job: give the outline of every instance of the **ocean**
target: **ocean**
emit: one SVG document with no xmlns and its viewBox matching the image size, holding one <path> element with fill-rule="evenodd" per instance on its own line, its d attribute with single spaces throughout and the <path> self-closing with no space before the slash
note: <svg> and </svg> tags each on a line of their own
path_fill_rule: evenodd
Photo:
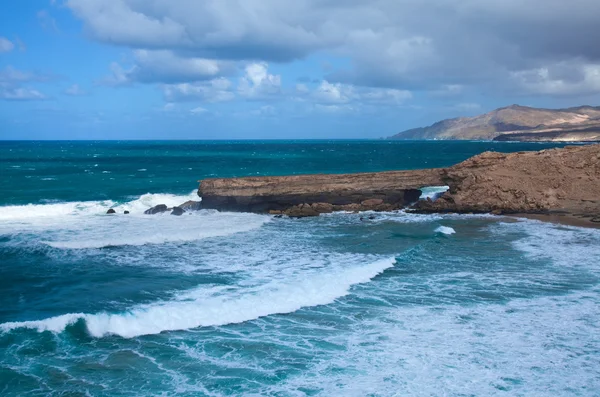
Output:
<svg viewBox="0 0 600 397">
<path fill-rule="evenodd" d="M 362 172 L 449 166 L 489 149 L 506 152 L 542 149 L 561 145 L 529 143 L 381 141 L 248 141 L 0 142 L 0 396 L 600 396 L 600 231 L 490 215 L 420 215 L 403 212 L 373 213 L 373 220 L 350 213 L 334 213 L 306 219 L 277 219 L 267 215 L 203 210 L 181 216 L 142 214 L 156 204 L 176 205 L 197 197 L 198 180 L 210 177 Z M 432 187 L 423 194 L 432 195 L 443 189 Z M 105 215 L 113 207 L 118 214 Z"/>
</svg>

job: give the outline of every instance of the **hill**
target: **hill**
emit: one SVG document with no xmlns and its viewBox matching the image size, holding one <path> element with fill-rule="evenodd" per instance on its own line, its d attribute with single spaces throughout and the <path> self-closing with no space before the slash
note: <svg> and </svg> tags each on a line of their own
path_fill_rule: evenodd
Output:
<svg viewBox="0 0 600 397">
<path fill-rule="evenodd" d="M 399 133 L 389 138 L 393 139 L 464 140 L 536 141 L 600 141 L 600 107 L 585 106 L 563 109 L 541 109 L 516 105 L 497 109 L 485 114 L 473 117 L 465 117 L 443 120 L 428 127 L 415 128 Z"/>
</svg>

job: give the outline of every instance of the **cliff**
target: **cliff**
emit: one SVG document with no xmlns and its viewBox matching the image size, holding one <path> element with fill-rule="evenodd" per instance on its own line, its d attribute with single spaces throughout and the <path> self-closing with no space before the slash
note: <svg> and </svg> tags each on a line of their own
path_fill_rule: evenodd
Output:
<svg viewBox="0 0 600 397">
<path fill-rule="evenodd" d="M 442 181 L 451 188 L 435 201 L 420 201 L 415 207 L 420 212 L 464 212 L 508 214 L 565 213 L 593 217 L 600 216 L 600 145 L 586 145 L 531 152 L 523 152 L 506 154 L 487 152 L 469 159 L 452 167 L 443 170 Z"/>
<path fill-rule="evenodd" d="M 289 215 L 310 215 L 337 210 L 392 210 L 401 208 L 417 200 L 421 193 L 419 189 L 425 186 L 439 185 L 441 181 L 441 169 L 402 171 L 350 174 L 281 176 L 277 177 L 259 177 L 208 179 L 201 181 L 198 194 L 202 197 L 202 207 L 212 209 L 254 212 L 285 212 Z"/>
<path fill-rule="evenodd" d="M 571 214 L 600 222 L 600 144 L 529 152 L 523 152 L 506 154 L 491 152 L 481 154 L 449 168 L 355 174 L 233 178 L 225 179 L 207 179 L 202 181 L 198 193 L 202 198 L 202 207 L 211 209 L 282 214 L 296 217 L 317 215 L 338 210 L 362 211 L 367 210 L 388 211 L 402 208 L 415 203 L 413 210 L 426 213 L 441 212 L 513 214 Z M 422 187 L 448 185 L 450 189 L 436 200 L 418 200 Z"/>
<path fill-rule="evenodd" d="M 583 106 L 574 108 L 562 109 L 540 109 L 515 105 L 501 108 L 479 116 L 449 119 L 438 122 L 430 126 L 408 130 L 390 137 L 390 139 L 425 139 L 448 140 L 491 140 L 514 141 L 600 141 L 600 107 Z"/>
</svg>

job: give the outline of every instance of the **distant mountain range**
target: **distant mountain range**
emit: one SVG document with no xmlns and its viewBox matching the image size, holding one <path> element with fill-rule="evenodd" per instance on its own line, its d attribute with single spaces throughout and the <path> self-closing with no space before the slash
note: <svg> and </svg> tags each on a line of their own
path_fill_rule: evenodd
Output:
<svg viewBox="0 0 600 397">
<path fill-rule="evenodd" d="M 428 127 L 424 127 L 407 130 L 394 135 L 389 139 L 420 140 L 485 140 L 508 141 L 600 141 L 600 107 L 585 106 L 563 109 L 541 109 L 515 105 L 497 109 L 485 114 L 473 117 L 465 117 L 443 120 Z"/>
</svg>

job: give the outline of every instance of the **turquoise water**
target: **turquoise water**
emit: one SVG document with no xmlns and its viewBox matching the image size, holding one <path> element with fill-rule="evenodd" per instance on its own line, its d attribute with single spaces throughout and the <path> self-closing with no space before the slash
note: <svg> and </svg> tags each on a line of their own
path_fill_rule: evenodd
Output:
<svg viewBox="0 0 600 397">
<path fill-rule="evenodd" d="M 264 141 L 256 142 L 0 142 L 0 396 L 169 396 L 456 396 L 597 396 L 600 385 L 600 231 L 491 216 L 417 215 L 400 212 L 375 214 L 371 221 L 354 214 L 331 214 L 305 220 L 275 219 L 266 215 L 204 211 L 178 217 L 168 215 L 144 216 L 142 211 L 161 202 L 172 206 L 196 197 L 197 180 L 206 177 L 372 171 L 447 166 L 486 150 L 513 151 L 540 149 L 553 145 L 473 142 L 305 141 Z M 121 214 L 104 215 L 111 206 Z"/>
</svg>

